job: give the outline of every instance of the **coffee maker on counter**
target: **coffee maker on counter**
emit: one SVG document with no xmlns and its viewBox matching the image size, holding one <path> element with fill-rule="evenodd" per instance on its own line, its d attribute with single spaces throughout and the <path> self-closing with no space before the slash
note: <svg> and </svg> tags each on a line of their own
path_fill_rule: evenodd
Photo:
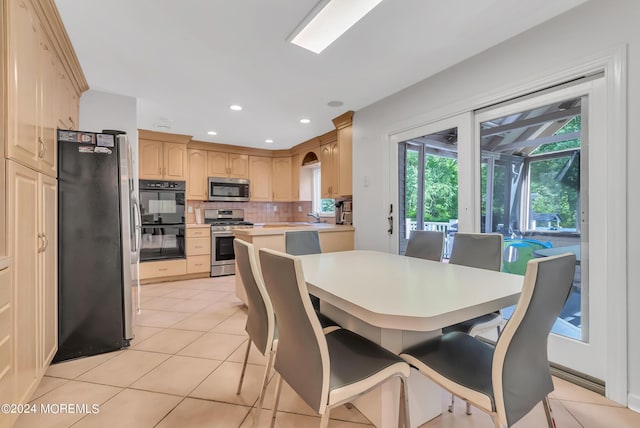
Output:
<svg viewBox="0 0 640 428">
<path fill-rule="evenodd" d="M 335 206 L 336 224 L 352 225 L 352 200 L 348 199 L 350 200 L 346 200 L 336 201 Z"/>
</svg>

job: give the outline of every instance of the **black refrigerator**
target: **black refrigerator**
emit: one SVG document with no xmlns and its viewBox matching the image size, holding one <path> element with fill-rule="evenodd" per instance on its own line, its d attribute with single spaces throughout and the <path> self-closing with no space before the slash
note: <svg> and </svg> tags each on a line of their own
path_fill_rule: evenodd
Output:
<svg viewBox="0 0 640 428">
<path fill-rule="evenodd" d="M 126 134 L 118 131 L 105 131 L 98 133 L 58 130 L 58 141 L 58 350 L 52 362 L 56 362 L 113 351 L 128 346 L 132 338 L 138 290 L 138 266 L 140 234 L 139 208 L 134 187 L 131 150 Z"/>
</svg>

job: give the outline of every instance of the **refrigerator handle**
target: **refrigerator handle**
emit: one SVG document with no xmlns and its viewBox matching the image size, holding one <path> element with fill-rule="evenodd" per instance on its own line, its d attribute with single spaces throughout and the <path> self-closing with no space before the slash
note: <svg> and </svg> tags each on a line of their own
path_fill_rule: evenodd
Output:
<svg viewBox="0 0 640 428">
<path fill-rule="evenodd" d="M 135 212 L 134 219 L 135 223 L 134 227 L 135 239 L 135 245 L 134 254 L 137 261 L 139 261 L 141 241 L 141 214 L 140 210 L 139 203 L 135 195 L 132 195 L 132 202 L 134 209 L 134 214 Z"/>
</svg>

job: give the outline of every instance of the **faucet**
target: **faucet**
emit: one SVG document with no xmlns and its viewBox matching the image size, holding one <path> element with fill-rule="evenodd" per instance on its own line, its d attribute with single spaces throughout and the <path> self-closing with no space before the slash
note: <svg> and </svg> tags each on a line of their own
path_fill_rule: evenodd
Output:
<svg viewBox="0 0 640 428">
<path fill-rule="evenodd" d="M 307 216 L 314 218 L 316 223 L 320 223 L 321 221 L 319 213 L 315 213 L 311 212 L 312 213 L 308 213 Z"/>
</svg>

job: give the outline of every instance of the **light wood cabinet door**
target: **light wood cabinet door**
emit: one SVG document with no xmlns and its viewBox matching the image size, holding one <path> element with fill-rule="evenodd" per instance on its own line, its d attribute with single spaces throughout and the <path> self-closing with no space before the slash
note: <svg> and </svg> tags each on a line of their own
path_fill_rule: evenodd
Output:
<svg viewBox="0 0 640 428">
<path fill-rule="evenodd" d="M 248 155 L 242 154 L 238 154 L 230 153 L 229 156 L 228 166 L 229 170 L 229 177 L 234 178 L 242 178 L 246 179 L 250 177 L 249 176 Z"/>
<path fill-rule="evenodd" d="M 39 156 L 40 144 L 38 138 L 39 83 L 40 57 L 39 23 L 31 4 L 28 0 L 11 0 L 7 2 L 9 31 L 12 36 L 8 38 L 9 44 L 9 62 L 8 66 L 9 74 L 8 94 L 9 104 L 12 108 L 8 109 L 8 126 L 7 157 L 35 169 L 39 169 Z"/>
<path fill-rule="evenodd" d="M 276 158 L 272 159 L 272 168 L 273 172 L 272 185 L 273 201 L 292 201 L 292 186 L 291 157 L 286 157 L 284 158 Z"/>
<path fill-rule="evenodd" d="M 249 159 L 250 185 L 250 201 L 271 201 L 272 197 L 272 159 L 267 157 L 254 156 L 250 156 Z"/>
<path fill-rule="evenodd" d="M 341 196 L 351 196 L 353 192 L 352 190 L 353 186 L 352 167 L 352 126 L 348 126 L 338 130 L 338 142 L 339 152 L 335 155 L 339 155 L 338 166 L 338 181 L 339 187 L 336 192 Z"/>
<path fill-rule="evenodd" d="M 207 169 L 208 177 L 228 177 L 228 161 L 229 155 L 228 153 L 220 152 L 209 151 L 207 154 Z"/>
<path fill-rule="evenodd" d="M 158 141 L 139 139 L 139 179 L 159 180 L 163 179 L 163 143 Z"/>
<path fill-rule="evenodd" d="M 40 333 L 38 341 L 41 345 L 39 367 L 44 372 L 54 356 L 58 348 L 58 320 L 57 253 L 57 182 L 55 178 L 40 174 L 38 188 L 39 198 L 39 232 L 41 245 L 39 253 L 39 271 L 38 290 L 40 306 Z"/>
<path fill-rule="evenodd" d="M 187 200 L 198 200 L 203 201 L 208 199 L 207 184 L 207 160 L 208 156 L 206 151 L 191 149 L 187 149 L 188 163 L 187 196 Z"/>
<path fill-rule="evenodd" d="M 48 175 L 54 177 L 56 176 L 57 143 L 56 126 L 57 117 L 56 113 L 57 79 L 57 57 L 49 40 L 42 36 L 40 41 L 41 85 L 40 97 L 41 101 L 40 105 L 41 117 L 39 125 L 39 159 L 39 170 Z"/>
<path fill-rule="evenodd" d="M 13 257 L 14 310 L 15 364 L 15 389 L 19 395 L 14 398 L 19 402 L 26 402 L 36 383 L 39 371 L 38 344 L 38 321 L 40 317 L 38 311 L 38 295 L 37 291 L 39 249 L 43 242 L 38 236 L 38 172 L 9 160 L 7 163 L 8 215 L 9 255 Z"/>
<path fill-rule="evenodd" d="M 321 172 L 321 198 L 331 198 L 331 192 L 333 185 L 334 180 L 333 171 L 333 152 L 332 148 L 333 144 L 329 143 L 321 146 L 320 150 Z"/>
<path fill-rule="evenodd" d="M 292 164 L 291 169 L 292 195 L 292 201 L 300 201 L 300 177 L 301 159 L 301 155 L 297 154 L 297 155 L 292 156 L 291 160 Z"/>
<path fill-rule="evenodd" d="M 0 396 L 3 397 L 3 403 L 8 403 L 15 402 L 13 388 L 14 366 L 14 337 L 13 318 L 14 314 L 13 307 L 12 266 L 0 270 Z M 0 415 L 0 423 L 8 416 L 6 415 Z"/>
<path fill-rule="evenodd" d="M 188 165 L 187 160 L 187 148 L 185 144 L 164 142 L 163 145 L 164 179 L 170 180 L 185 181 L 187 178 L 187 169 Z"/>
</svg>

